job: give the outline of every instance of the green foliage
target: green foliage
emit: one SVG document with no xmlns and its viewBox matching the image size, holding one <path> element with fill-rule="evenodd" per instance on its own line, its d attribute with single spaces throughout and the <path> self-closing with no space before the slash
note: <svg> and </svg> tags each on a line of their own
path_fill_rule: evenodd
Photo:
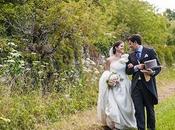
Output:
<svg viewBox="0 0 175 130">
<path fill-rule="evenodd" d="M 62 70 L 73 67 L 75 63 L 81 64 L 81 51 L 80 51 L 84 44 L 94 44 L 99 49 L 96 49 L 105 55 L 107 54 L 109 47 L 115 41 L 119 39 L 125 40 L 128 35 L 132 33 L 140 33 L 144 37 L 144 41 L 150 44 L 163 44 L 167 41 L 167 36 L 171 36 L 171 32 L 167 32 L 167 20 L 160 15 L 155 14 L 154 10 L 152 6 L 145 2 L 140 1 L 136 0 L 130 1 L 126 0 L 116 1 L 97 1 L 89 0 L 91 1 L 81 0 L 76 1 L 72 0 L 67 1 L 61 0 L 31 0 L 19 2 L 20 1 L 7 2 L 3 2 L 0 14 L 1 24 L 3 30 L 3 36 L 9 38 L 16 39 L 19 41 L 16 43 L 21 50 L 24 56 L 28 53 L 27 57 L 32 63 L 33 55 L 29 54 L 27 50 L 36 53 L 38 60 L 46 61 L 50 63 L 53 62 L 48 58 L 52 58 L 56 61 L 57 67 L 51 71 Z M 50 49 L 47 48 L 48 45 Z"/>
<path fill-rule="evenodd" d="M 166 19 L 159 15 L 156 15 L 154 11 L 152 5 L 151 7 L 148 3 L 141 1 L 143 2 L 136 0 L 129 1 L 127 0 L 120 0 L 122 1 L 117 1 L 117 5 L 115 17 L 115 22 L 114 20 L 116 27 L 116 34 L 121 31 L 119 31 L 118 28 L 121 24 L 126 25 L 122 27 L 123 31 L 123 33 L 127 33 L 131 34 L 135 33 L 139 33 L 144 37 L 144 41 L 147 43 L 152 44 L 161 44 L 163 41 L 163 44 L 166 40 L 167 35 L 166 32 Z"/>
<path fill-rule="evenodd" d="M 171 66 L 173 62 L 173 60 L 172 51 L 168 48 L 166 48 L 165 51 L 165 59 L 166 65 Z"/>
<path fill-rule="evenodd" d="M 165 66 L 167 65 L 168 67 L 173 65 L 174 61 L 174 53 L 175 47 L 174 46 L 170 46 L 164 45 L 165 46 L 161 45 L 154 45 L 154 49 L 155 48 L 158 55 L 158 57 L 162 65 Z"/>
<path fill-rule="evenodd" d="M 164 46 L 158 45 L 156 47 L 155 45 L 157 56 L 158 54 L 158 58 L 161 64 L 166 64 L 164 63 L 165 61 L 165 55 L 164 57 L 165 53 L 164 54 L 165 47 Z"/>
<path fill-rule="evenodd" d="M 170 21 L 169 23 L 170 25 L 168 27 L 169 33 L 167 41 L 168 46 L 169 45 L 175 45 L 175 19 L 174 21 Z"/>
<path fill-rule="evenodd" d="M 62 119 L 62 118 L 66 117 L 71 114 L 78 112 L 76 111 L 84 110 L 93 106 L 96 104 L 97 90 L 97 81 L 99 80 L 95 80 L 92 82 L 89 78 L 89 76 L 93 77 L 98 77 L 92 73 L 89 75 L 90 73 L 88 75 L 84 75 L 82 80 L 76 84 L 75 85 L 69 84 L 69 85 L 66 92 L 58 93 L 53 92 L 50 94 L 43 97 L 42 96 L 40 92 L 41 91 L 36 91 L 36 90 L 26 94 L 25 95 L 23 94 L 19 96 L 19 94 L 13 95 L 11 96 L 7 95 L 7 89 L 3 86 L 0 87 L 0 92 L 1 96 L 0 101 L 0 128 L 3 130 L 12 130 L 10 129 L 17 130 L 33 130 L 37 129 L 35 125 L 44 124 L 49 124 Z M 67 83 L 66 79 L 64 84 L 68 84 Z"/>
<path fill-rule="evenodd" d="M 13 48 L 17 47 L 16 46 L 13 42 L 9 42 L 8 44 L 9 48 L 6 49 L 9 49 L 9 56 L 8 54 L 7 59 L 4 59 L 4 64 L 5 74 L 8 75 L 8 74 L 13 77 L 16 75 L 19 75 L 22 71 L 24 68 L 24 62 L 20 53 L 21 52 L 19 52 Z"/>
<path fill-rule="evenodd" d="M 17 44 L 25 59 L 27 58 L 26 62 L 33 62 L 33 54 L 30 55 L 31 52 L 36 53 L 37 60 L 46 62 L 51 64 L 53 58 L 55 63 L 57 67 L 50 70 L 52 74 L 54 71 L 58 71 L 68 69 L 75 66 L 78 67 L 81 65 L 81 49 L 84 44 L 93 44 L 99 41 L 103 41 L 107 42 L 108 38 L 104 34 L 109 30 L 108 23 L 108 19 L 106 15 L 102 10 L 102 7 L 96 3 L 92 0 L 88 1 L 80 0 L 81 1 L 76 1 L 50 0 L 31 0 L 20 3 L 16 1 L 4 3 L 3 2 L 1 10 L 2 20 L 2 25 L 5 30 L 4 35 L 5 33 L 7 38 L 17 39 L 20 41 Z M 8 27 L 4 26 L 6 23 Z"/>
<path fill-rule="evenodd" d="M 175 101 L 175 96 L 174 96 L 170 98 L 165 101 L 161 102 L 156 108 L 157 120 L 157 130 L 161 130 L 165 129 L 167 130 L 171 130 L 175 129 L 175 123 L 174 125 L 175 115 L 175 106 L 174 99 Z"/>
<path fill-rule="evenodd" d="M 164 16 L 166 16 L 171 22 L 171 20 L 175 20 L 175 11 L 170 9 L 166 9 L 165 13 L 164 11 Z"/>
</svg>

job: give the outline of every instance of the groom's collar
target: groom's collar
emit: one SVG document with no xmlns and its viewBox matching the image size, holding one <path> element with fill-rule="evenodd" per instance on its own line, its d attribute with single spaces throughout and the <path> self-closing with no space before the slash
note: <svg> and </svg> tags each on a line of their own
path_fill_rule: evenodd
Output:
<svg viewBox="0 0 175 130">
<path fill-rule="evenodd" d="M 143 48 L 143 46 L 141 45 L 134 51 L 138 52 L 142 52 Z"/>
</svg>

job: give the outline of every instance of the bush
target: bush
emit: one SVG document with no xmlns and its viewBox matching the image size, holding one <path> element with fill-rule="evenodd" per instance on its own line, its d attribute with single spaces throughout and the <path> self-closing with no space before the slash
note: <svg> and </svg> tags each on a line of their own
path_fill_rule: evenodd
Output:
<svg viewBox="0 0 175 130">
<path fill-rule="evenodd" d="M 156 46 L 156 52 L 158 56 L 158 58 L 161 64 L 164 64 L 165 62 L 165 56 L 163 51 L 164 49 L 160 46 Z"/>
<path fill-rule="evenodd" d="M 94 75 L 92 70 L 92 73 L 83 73 L 81 79 L 80 79 L 73 84 L 67 81 L 69 80 L 62 81 L 63 86 L 67 84 L 67 86 L 65 86 L 65 90 L 61 92 L 56 92 L 52 91 L 52 92 L 46 95 L 42 96 L 40 90 L 35 90 L 32 92 L 19 94 L 9 93 L 12 95 L 4 95 L 8 90 L 4 88 L 8 86 L 0 86 L 0 95 L 2 95 L 0 98 L 1 102 L 0 103 L 0 129 L 3 130 L 33 130 L 37 129 L 36 125 L 41 124 L 46 124 L 55 122 L 61 120 L 61 119 L 79 111 L 89 108 L 95 105 L 96 104 L 97 96 L 97 91 L 98 87 L 96 87 L 98 82 L 97 75 Z"/>
<path fill-rule="evenodd" d="M 158 55 L 158 57 L 162 65 L 163 64 L 164 66 L 164 64 L 168 66 L 172 66 L 172 65 L 175 61 L 175 47 L 173 46 L 158 45 L 153 46 L 156 48 L 156 51 Z"/>
<path fill-rule="evenodd" d="M 167 66 L 172 66 L 173 62 L 173 57 L 172 52 L 170 48 L 166 47 L 164 52 L 165 56 L 165 61 Z"/>
</svg>

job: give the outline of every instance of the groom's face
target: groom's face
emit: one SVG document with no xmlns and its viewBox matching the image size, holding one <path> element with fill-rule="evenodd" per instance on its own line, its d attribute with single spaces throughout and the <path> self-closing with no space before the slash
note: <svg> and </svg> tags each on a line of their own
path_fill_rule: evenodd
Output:
<svg viewBox="0 0 175 130">
<path fill-rule="evenodd" d="M 129 47 L 133 52 L 136 48 L 136 43 L 135 43 L 130 40 L 128 42 Z"/>
</svg>

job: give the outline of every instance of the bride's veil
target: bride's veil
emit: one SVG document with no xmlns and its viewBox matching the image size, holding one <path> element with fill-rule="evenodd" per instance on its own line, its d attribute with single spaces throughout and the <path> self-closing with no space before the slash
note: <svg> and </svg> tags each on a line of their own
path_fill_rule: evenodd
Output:
<svg viewBox="0 0 175 130">
<path fill-rule="evenodd" d="M 114 55 L 113 52 L 113 47 L 111 47 L 109 51 L 109 55 L 110 57 Z"/>
</svg>

